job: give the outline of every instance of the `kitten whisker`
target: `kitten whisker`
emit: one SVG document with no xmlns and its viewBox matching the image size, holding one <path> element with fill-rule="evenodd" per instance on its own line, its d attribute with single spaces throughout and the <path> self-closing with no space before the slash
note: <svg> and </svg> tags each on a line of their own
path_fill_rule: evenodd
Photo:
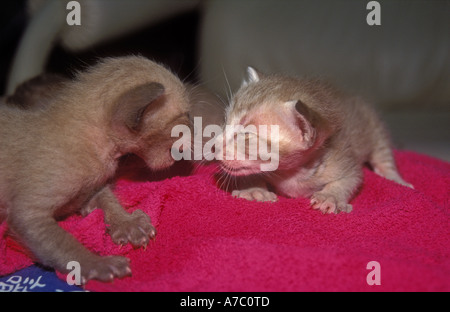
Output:
<svg viewBox="0 0 450 312">
<path fill-rule="evenodd" d="M 222 65 L 222 70 L 225 78 L 228 89 L 226 91 L 228 92 L 226 92 L 228 100 L 228 104 L 229 102 L 230 104 L 233 97 L 233 93 L 227 77 L 224 67 Z"/>
</svg>

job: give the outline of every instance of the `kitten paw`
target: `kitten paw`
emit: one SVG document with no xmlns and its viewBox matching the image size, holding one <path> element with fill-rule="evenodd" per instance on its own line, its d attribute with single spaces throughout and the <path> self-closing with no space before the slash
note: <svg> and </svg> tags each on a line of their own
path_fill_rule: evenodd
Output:
<svg viewBox="0 0 450 312">
<path fill-rule="evenodd" d="M 310 203 L 313 209 L 317 209 L 324 213 L 338 213 L 342 211 L 348 213 L 352 211 L 352 205 L 347 203 L 344 201 L 338 201 L 335 196 L 327 194 L 319 193 L 315 193 L 311 198 Z"/>
<path fill-rule="evenodd" d="M 80 263 L 81 273 L 81 283 L 86 284 L 88 280 L 95 279 L 104 282 L 112 282 L 116 278 L 122 278 L 126 276 L 131 276 L 130 259 L 120 256 L 107 256 L 105 257 L 95 256 L 91 258 Z"/>
<path fill-rule="evenodd" d="M 251 188 L 243 190 L 235 190 L 232 192 L 232 196 L 238 198 L 243 198 L 252 201 L 266 202 L 268 201 L 272 202 L 276 202 L 278 199 L 276 194 L 262 188 L 254 187 L 255 188 Z"/>
<path fill-rule="evenodd" d="M 88 215 L 97 208 L 94 204 L 90 203 L 89 204 L 81 208 L 80 213 L 83 217 L 86 217 Z"/>
<path fill-rule="evenodd" d="M 140 210 L 135 210 L 129 217 L 114 224 L 111 224 L 107 229 L 114 243 L 121 245 L 125 245 L 129 242 L 135 247 L 139 247 L 143 246 L 145 248 L 149 242 L 149 239 L 154 239 L 156 235 L 156 231 L 151 222 L 149 216 Z"/>
</svg>

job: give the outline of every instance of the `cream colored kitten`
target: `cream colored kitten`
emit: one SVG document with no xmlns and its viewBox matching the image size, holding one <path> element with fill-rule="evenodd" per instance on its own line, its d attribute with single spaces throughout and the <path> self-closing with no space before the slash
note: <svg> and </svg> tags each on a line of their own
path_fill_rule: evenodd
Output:
<svg viewBox="0 0 450 312">
<path fill-rule="evenodd" d="M 130 243 L 136 247 L 144 246 L 157 234 L 147 215 L 138 209 L 131 214 L 126 212 L 112 193 L 110 184 L 122 155 L 132 153 L 142 158 L 151 169 L 161 169 L 172 165 L 174 161 L 170 152 L 174 139 L 170 135 L 172 127 L 179 124 L 189 125 L 188 110 L 188 94 L 180 80 L 162 66 L 142 57 L 106 58 L 86 71 L 78 73 L 74 80 L 39 78 L 24 84 L 14 95 L 6 99 L 7 104 L 0 102 L 0 222 L 6 220 L 12 233 L 28 249 L 38 262 L 62 272 L 68 272 L 67 263 L 71 261 L 79 261 L 83 280 L 95 279 L 106 281 L 131 274 L 128 258 L 117 256 L 101 257 L 89 251 L 68 233 L 58 226 L 57 220 L 77 212 L 87 213 L 96 207 L 103 209 L 108 232 L 116 244 Z"/>
<path fill-rule="evenodd" d="M 312 207 L 326 213 L 350 212 L 353 206 L 348 203 L 361 184 L 363 176 L 362 167 L 368 162 L 377 174 L 401 184 L 412 187 L 400 177 L 397 171 L 387 132 L 373 110 L 361 99 L 348 96 L 326 83 L 316 80 L 305 80 L 279 75 L 264 75 L 249 67 L 248 78 L 234 96 L 226 113 L 226 124 L 235 127 L 240 125 L 245 129 L 233 135 L 225 134 L 224 146 L 215 153 L 222 156 L 221 168 L 231 175 L 248 178 L 240 180 L 241 185 L 232 192 L 233 196 L 260 201 L 277 201 L 277 196 L 267 188 L 273 189 L 277 194 L 289 197 L 309 197 Z M 267 155 L 259 151 L 257 160 L 237 160 L 237 136 L 244 136 L 247 143 L 257 137 L 259 146 L 263 143 L 268 145 Z M 262 124 L 271 129 L 270 125 L 278 125 L 278 132 L 275 137 L 270 135 L 270 131 L 262 137 L 260 131 L 248 130 L 252 124 L 259 130 Z M 269 164 L 268 155 L 271 162 L 277 165 L 275 171 L 261 171 L 261 164 Z M 269 154 L 271 148 L 278 147 L 278 152 Z M 245 155 L 249 156 L 247 146 Z M 226 157 L 227 153 L 235 158 Z"/>
</svg>

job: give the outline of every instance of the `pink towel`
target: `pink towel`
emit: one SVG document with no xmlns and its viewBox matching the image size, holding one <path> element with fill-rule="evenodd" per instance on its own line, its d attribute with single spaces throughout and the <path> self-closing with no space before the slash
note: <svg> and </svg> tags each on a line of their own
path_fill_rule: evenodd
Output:
<svg viewBox="0 0 450 312">
<path fill-rule="evenodd" d="M 131 258 L 132 276 L 111 283 L 89 282 L 85 288 L 95 291 L 450 291 L 449 226 L 450 164 L 430 157 L 409 152 L 396 152 L 398 167 L 405 180 L 413 184 L 416 189 L 410 189 L 379 177 L 368 169 L 364 169 L 364 185 L 352 202 L 354 209 L 350 214 L 324 215 L 309 208 L 307 198 L 291 199 L 280 197 L 278 203 L 260 203 L 237 199 L 215 187 L 212 177 L 215 166 L 197 168 L 192 174 L 164 179 L 120 179 L 115 194 L 130 211 L 140 208 L 150 215 L 158 232 L 156 240 L 144 250 L 116 246 L 105 232 L 102 212 L 98 209 L 85 218 L 74 216 L 62 222 L 61 226 L 70 232 L 89 249 L 102 255 L 121 254 Z M 31 260 L 24 254 L 21 247 L 6 235 L 6 224 L 0 225 L 0 276 L 32 264 Z M 367 276 L 376 273 L 382 285 L 368 285 Z M 377 261 L 381 267 L 378 272 L 365 268 L 370 261 Z"/>
</svg>

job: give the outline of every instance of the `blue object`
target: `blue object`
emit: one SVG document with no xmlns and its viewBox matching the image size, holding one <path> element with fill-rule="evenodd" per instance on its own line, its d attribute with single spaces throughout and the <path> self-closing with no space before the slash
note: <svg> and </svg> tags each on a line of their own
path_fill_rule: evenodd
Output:
<svg viewBox="0 0 450 312">
<path fill-rule="evenodd" d="M 28 267 L 6 276 L 0 277 L 0 292 L 57 292 L 80 291 L 84 291 L 81 287 L 67 284 L 66 282 L 57 277 L 56 273 L 52 270 L 45 269 L 35 265 Z"/>
</svg>

